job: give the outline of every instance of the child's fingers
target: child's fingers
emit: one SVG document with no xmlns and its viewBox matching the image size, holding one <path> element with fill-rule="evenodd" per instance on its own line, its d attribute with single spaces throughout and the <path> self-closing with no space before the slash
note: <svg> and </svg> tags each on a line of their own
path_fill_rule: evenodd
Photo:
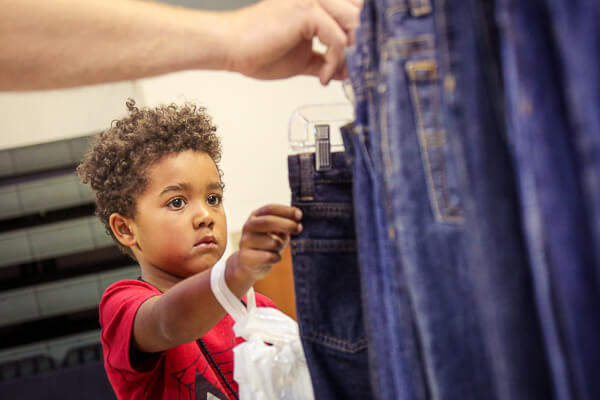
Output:
<svg viewBox="0 0 600 400">
<path fill-rule="evenodd" d="M 293 207 L 285 205 L 277 204 L 271 204 L 262 207 L 252 213 L 253 216 L 262 216 L 271 215 L 286 218 L 291 220 L 300 221 L 302 217 L 302 213 L 300 209 Z"/>
<path fill-rule="evenodd" d="M 285 234 L 297 234 L 301 232 L 302 226 L 299 222 L 284 217 L 272 215 L 263 215 L 261 216 L 254 216 L 249 219 L 244 226 L 244 232 L 253 232 L 264 233 L 275 232 Z"/>
<path fill-rule="evenodd" d="M 254 270 L 258 267 L 269 267 L 281 261 L 282 257 L 279 253 L 270 251 L 251 249 L 242 249 L 239 256 L 241 264 L 245 266 L 251 270 Z M 263 274 L 266 276 L 268 270 L 262 272 L 256 271 Z"/>
<path fill-rule="evenodd" d="M 289 235 L 283 235 L 283 236 L 273 233 L 264 233 L 248 232 L 243 235 L 240 241 L 240 249 L 245 248 L 269 251 L 279 253 L 285 248 L 289 239 Z"/>
<path fill-rule="evenodd" d="M 267 233 L 267 235 L 271 237 L 275 242 L 277 242 L 280 249 L 279 251 L 282 251 L 288 244 L 290 240 L 290 236 L 289 234 L 275 233 Z"/>
</svg>

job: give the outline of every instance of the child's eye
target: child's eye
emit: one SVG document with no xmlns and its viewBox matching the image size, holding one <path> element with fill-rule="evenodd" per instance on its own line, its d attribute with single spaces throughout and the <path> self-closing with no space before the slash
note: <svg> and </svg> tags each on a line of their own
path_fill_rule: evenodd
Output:
<svg viewBox="0 0 600 400">
<path fill-rule="evenodd" d="M 212 194 L 208 196 L 207 200 L 207 204 L 211 205 L 212 206 L 217 206 L 221 204 L 222 200 L 222 196 L 217 194 Z"/>
<path fill-rule="evenodd" d="M 171 199 L 167 204 L 168 207 L 174 209 L 181 209 L 185 205 L 185 201 L 184 199 L 180 197 L 176 197 L 176 198 Z"/>
</svg>

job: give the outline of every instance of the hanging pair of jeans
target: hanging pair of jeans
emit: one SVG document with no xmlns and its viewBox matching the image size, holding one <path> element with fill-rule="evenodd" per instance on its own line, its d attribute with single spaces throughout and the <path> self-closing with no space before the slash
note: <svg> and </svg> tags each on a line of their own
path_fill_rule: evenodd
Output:
<svg viewBox="0 0 600 400">
<path fill-rule="evenodd" d="M 403 279 L 393 279 L 397 257 L 393 244 L 387 237 L 387 227 L 381 193 L 378 189 L 381 182 L 374 172 L 362 115 L 353 126 L 347 126 L 342 129 L 345 150 L 353 173 L 353 197 L 357 234 L 359 238 L 357 245 L 363 296 L 362 301 L 365 314 L 366 332 L 369 344 L 370 376 L 376 398 L 421 399 L 427 397 L 423 371 L 419 359 L 419 347 L 411 313 L 410 301 Z M 362 104 L 365 100 L 358 94 L 357 99 L 358 104 Z"/>
<path fill-rule="evenodd" d="M 405 382 L 415 398 L 458 399 L 493 399 L 491 365 L 483 336 L 482 324 L 470 278 L 473 266 L 467 262 L 463 247 L 464 218 L 462 208 L 462 194 L 457 179 L 456 155 L 450 147 L 447 136 L 453 134 L 444 126 L 432 4 L 426 0 L 413 1 L 366 1 L 361 17 L 356 48 L 348 60 L 349 71 L 355 92 L 364 92 L 365 102 L 356 101 L 356 125 L 365 131 L 369 144 L 368 155 L 372 161 L 378 201 L 373 205 L 383 217 L 383 234 L 376 240 L 388 243 L 392 257 L 377 269 L 362 268 L 364 282 L 382 279 L 384 288 L 378 298 L 365 300 L 380 304 L 380 309 L 411 318 L 400 333 L 398 327 L 390 324 L 379 326 L 372 336 L 387 334 L 389 348 L 408 348 L 405 343 L 412 343 L 412 357 L 394 359 L 399 366 L 386 371 L 385 366 L 373 363 L 379 382 L 375 381 L 379 395 L 387 390 L 389 383 Z M 358 241 L 368 240 L 359 235 L 366 230 L 364 221 L 357 220 Z M 409 380 L 406 372 L 420 371 L 421 379 Z M 381 349 L 374 349 L 381 358 Z"/>
<path fill-rule="evenodd" d="M 600 399 L 600 383 L 597 378 L 600 361 L 600 312 L 600 150 L 600 57 L 598 17 L 600 5 L 594 1 L 541 0 L 526 2 L 499 0 L 497 10 L 501 31 L 502 53 L 511 149 L 519 181 L 521 205 L 538 306 L 557 399 Z"/>
<path fill-rule="evenodd" d="M 301 338 L 313 384 L 316 399 L 372 399 L 367 347 L 361 298 L 362 294 L 357 258 L 352 195 L 352 175 L 343 152 L 331 153 L 331 169 L 323 171 L 315 170 L 315 154 L 311 153 L 289 156 L 288 161 L 289 182 L 292 194 L 292 205 L 303 211 L 303 231 L 292 239 L 291 243 L 297 314 Z"/>
<path fill-rule="evenodd" d="M 538 315 L 536 308 L 527 249 L 522 232 L 516 179 L 506 136 L 503 87 L 498 35 L 495 22 L 493 1 L 468 0 L 464 1 L 437 0 L 435 4 L 436 38 L 439 47 L 437 72 L 442 83 L 442 108 L 448 142 L 455 156 L 458 185 L 462 194 L 463 236 L 462 244 L 469 272 L 465 279 L 470 281 L 476 304 L 474 310 L 481 317 L 484 342 L 493 375 L 493 386 L 488 390 L 498 399 L 552 399 L 552 391 Z"/>
<path fill-rule="evenodd" d="M 374 91 L 376 72 L 374 68 L 378 60 L 376 10 L 374 2 L 366 2 L 362 10 L 356 45 L 351 50 L 347 58 L 347 66 L 353 89 L 355 104 L 355 119 L 353 128 L 345 127 L 342 131 L 346 152 L 351 162 L 354 180 L 353 188 L 360 271 L 363 285 L 363 301 L 369 347 L 370 373 L 375 397 L 381 399 L 424 399 L 428 397 L 425 371 L 421 359 L 421 350 L 408 289 L 400 267 L 400 257 L 390 234 L 388 222 L 389 210 L 383 191 L 383 179 L 375 162 L 379 158 L 373 154 L 374 146 L 370 139 L 370 132 L 376 128 L 376 109 Z"/>
</svg>

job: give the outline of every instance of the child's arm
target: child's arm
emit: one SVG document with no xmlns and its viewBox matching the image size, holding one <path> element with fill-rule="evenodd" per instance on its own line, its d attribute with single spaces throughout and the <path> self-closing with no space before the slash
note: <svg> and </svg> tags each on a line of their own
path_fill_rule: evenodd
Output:
<svg viewBox="0 0 600 400">
<path fill-rule="evenodd" d="M 133 332 L 133 344 L 140 351 L 150 353 L 162 351 L 180 344 L 192 342 L 205 334 L 225 316 L 225 312 L 214 297 L 210 287 L 210 269 L 178 282 L 163 295 L 150 298 L 141 305 L 135 317 Z M 280 253 L 288 243 L 291 235 L 299 233 L 302 228 L 300 223 L 301 213 L 297 208 L 281 205 L 268 205 L 254 212 L 244 225 L 239 250 L 227 259 L 226 278 L 228 286 L 235 295 L 241 298 L 256 281 L 265 277 L 273 265 L 281 260 Z"/>
</svg>

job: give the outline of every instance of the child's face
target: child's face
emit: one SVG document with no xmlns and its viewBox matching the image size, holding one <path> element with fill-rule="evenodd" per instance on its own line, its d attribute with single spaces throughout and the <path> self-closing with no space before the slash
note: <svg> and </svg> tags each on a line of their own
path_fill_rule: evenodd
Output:
<svg viewBox="0 0 600 400">
<path fill-rule="evenodd" d="M 189 150 L 159 160 L 148 169 L 149 184 L 145 191 L 136 198 L 136 213 L 132 221 L 132 226 L 138 246 L 132 248 L 145 274 L 168 274 L 162 278 L 175 281 L 212 267 L 221 257 L 225 251 L 227 240 L 226 218 L 222 202 L 222 188 L 219 174 L 214 162 L 207 154 Z"/>
</svg>

